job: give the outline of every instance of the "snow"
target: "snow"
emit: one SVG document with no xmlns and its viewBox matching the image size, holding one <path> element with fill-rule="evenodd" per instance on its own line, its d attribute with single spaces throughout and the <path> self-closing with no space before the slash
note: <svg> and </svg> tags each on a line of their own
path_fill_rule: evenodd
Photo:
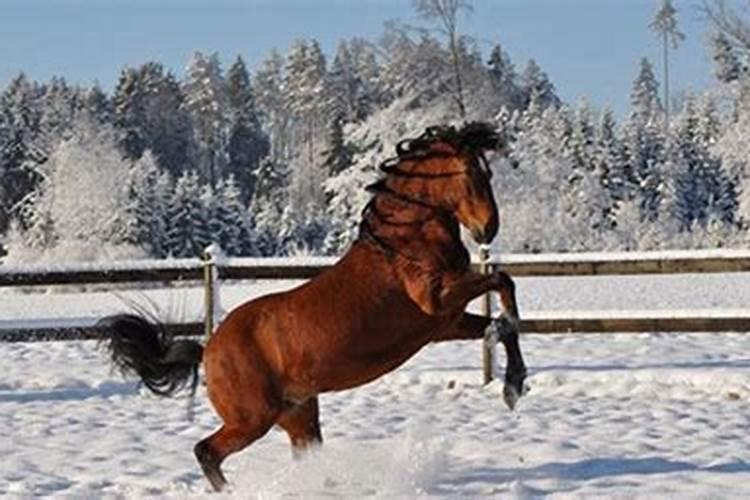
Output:
<svg viewBox="0 0 750 500">
<path fill-rule="evenodd" d="M 522 339 L 531 390 L 513 413 L 502 404 L 502 383 L 481 386 L 481 342 L 458 342 L 429 346 L 398 370 L 364 387 L 321 396 L 324 446 L 303 461 L 293 461 L 285 434 L 276 430 L 225 463 L 232 489 L 213 498 L 475 498 L 582 498 L 750 498 L 750 335 L 735 333 L 707 334 L 643 334 L 524 335 Z M 160 399 L 140 391 L 135 382 L 113 373 L 94 342 L 49 342 L 45 343 L 0 343 L 3 375 L 0 388 L 0 497 L 24 499 L 42 496 L 72 498 L 205 498 L 209 490 L 192 455 L 192 446 L 219 424 L 200 388 L 193 422 L 187 421 L 186 397 Z M 521 314 L 527 318 L 566 314 L 692 314 L 709 310 L 748 315 L 750 281 L 745 273 L 721 274 L 517 279 Z M 198 320 L 202 313 L 202 289 L 178 285 L 167 289 L 77 292 L 70 288 L 32 293 L 0 288 L 0 327 L 9 324 L 73 324 L 125 309 L 129 301 L 156 304 L 165 319 Z M 247 298 L 294 285 L 290 282 L 240 282 L 222 285 L 222 303 L 229 309 Z"/>
<path fill-rule="evenodd" d="M 229 459 L 225 467 L 233 489 L 214 498 L 340 498 L 447 497 L 556 498 L 613 497 L 747 498 L 750 493 L 750 451 L 746 438 L 750 421 L 750 337 L 741 334 L 701 335 L 564 335 L 524 337 L 523 344 L 530 370 L 531 391 L 513 414 L 502 405 L 500 384 L 481 387 L 479 343 L 465 342 L 430 346 L 400 369 L 365 387 L 321 397 L 325 445 L 306 460 L 292 461 L 285 434 L 275 430 L 247 450 Z M 185 398 L 161 399 L 140 393 L 135 385 L 112 373 L 93 342 L 0 344 L 4 376 L 0 388 L 0 455 L 0 497 L 25 498 L 40 496 L 87 498 L 204 498 L 208 491 L 191 451 L 193 444 L 219 424 L 200 390 L 194 423 L 186 419 Z"/>
</svg>

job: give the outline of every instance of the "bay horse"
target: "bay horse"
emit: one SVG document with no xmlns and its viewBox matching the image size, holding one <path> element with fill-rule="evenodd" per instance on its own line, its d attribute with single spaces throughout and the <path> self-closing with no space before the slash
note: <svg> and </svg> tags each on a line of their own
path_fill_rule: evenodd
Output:
<svg viewBox="0 0 750 500">
<path fill-rule="evenodd" d="M 476 242 L 487 245 L 497 234 L 499 221 L 496 204 L 490 184 L 491 172 L 483 154 L 488 150 L 504 150 L 504 138 L 486 123 L 471 123 L 461 127 L 430 127 L 419 137 L 399 143 L 395 157 L 380 166 L 386 176 L 368 188 L 374 195 L 362 214 L 359 237 L 336 264 L 296 289 L 257 298 L 234 308 L 221 323 L 203 348 L 196 340 L 174 340 L 154 322 L 135 314 L 117 315 L 101 321 L 113 363 L 124 371 L 136 373 L 147 387 L 159 395 L 171 395 L 191 380 L 195 391 L 198 365 L 203 364 L 208 397 L 223 422 L 219 429 L 195 445 L 194 452 L 209 483 L 219 492 L 227 483 L 220 467 L 227 455 L 238 452 L 266 434 L 276 424 L 288 433 L 294 455 L 323 440 L 319 420 L 318 394 L 360 386 L 395 369 L 428 343 L 460 339 L 482 339 L 486 328 L 491 327 L 505 348 L 507 357 L 504 398 L 511 410 L 523 393 L 526 370 L 519 346 L 519 319 L 513 280 L 500 270 L 486 276 L 470 270 L 469 254 L 460 237 L 460 224 L 467 228 Z M 464 312 L 469 301 L 490 291 L 498 292 L 505 312 L 496 320 Z"/>
</svg>

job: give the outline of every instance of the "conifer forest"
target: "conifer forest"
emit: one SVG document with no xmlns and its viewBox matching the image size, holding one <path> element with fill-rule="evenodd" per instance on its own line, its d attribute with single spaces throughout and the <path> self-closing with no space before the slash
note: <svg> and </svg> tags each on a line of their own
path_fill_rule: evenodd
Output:
<svg viewBox="0 0 750 500">
<path fill-rule="evenodd" d="M 0 254 L 12 260 L 193 257 L 214 241 L 233 256 L 340 255 L 357 236 L 359 215 L 369 196 L 363 188 L 378 177 L 378 164 L 393 155 L 398 140 L 420 134 L 429 125 L 477 120 L 492 122 L 512 138 L 511 157 L 492 160 L 494 188 L 502 219 L 497 249 L 519 253 L 735 247 L 748 245 L 750 224 L 750 20 L 712 0 L 703 4 L 714 74 L 711 86 L 696 92 L 666 93 L 661 61 L 635 60 L 627 112 L 595 108 L 585 100 L 564 103 L 544 69 L 533 60 L 517 61 L 498 40 L 489 46 L 457 31 L 417 31 L 396 23 L 388 24 L 378 39 L 342 39 L 333 54 L 325 54 L 315 39 L 301 39 L 285 50 L 274 50 L 252 70 L 240 56 L 196 51 L 179 75 L 156 60 L 123 67 L 112 90 L 69 83 L 64 76 L 37 82 L 21 72 L 0 90 Z M 650 25 L 667 49 L 679 49 L 680 35 L 673 12 L 661 10 Z M 425 23 L 440 23 L 423 8 Z"/>
</svg>

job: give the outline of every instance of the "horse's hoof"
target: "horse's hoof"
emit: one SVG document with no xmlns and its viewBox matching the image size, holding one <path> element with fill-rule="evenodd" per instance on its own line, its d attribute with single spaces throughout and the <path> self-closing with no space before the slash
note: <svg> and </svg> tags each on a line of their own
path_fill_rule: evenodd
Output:
<svg viewBox="0 0 750 500">
<path fill-rule="evenodd" d="M 513 411 L 517 403 L 521 396 L 518 390 L 513 386 L 506 383 L 503 390 L 503 397 L 504 401 L 510 410 Z"/>
</svg>

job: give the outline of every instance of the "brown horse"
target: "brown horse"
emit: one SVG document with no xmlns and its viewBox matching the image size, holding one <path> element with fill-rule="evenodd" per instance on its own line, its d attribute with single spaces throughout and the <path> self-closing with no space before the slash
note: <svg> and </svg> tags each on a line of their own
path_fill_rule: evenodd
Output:
<svg viewBox="0 0 750 500">
<path fill-rule="evenodd" d="M 360 386 L 396 368 L 430 342 L 460 339 L 481 339 L 492 320 L 464 312 L 469 301 L 489 291 L 498 291 L 506 312 L 492 324 L 507 353 L 505 399 L 511 410 L 523 392 L 526 371 L 518 343 L 518 316 L 513 282 L 505 272 L 483 275 L 470 270 L 468 252 L 461 241 L 459 224 L 467 228 L 478 243 L 489 243 L 498 231 L 498 213 L 490 185 L 490 171 L 483 154 L 485 150 L 505 148 L 501 136 L 486 124 L 473 123 L 458 129 L 451 127 L 430 128 L 418 138 L 398 144 L 397 157 L 382 164 L 386 177 L 369 188 L 375 195 L 363 213 L 359 238 L 334 266 L 296 289 L 259 298 L 238 306 L 222 322 L 204 348 L 190 340 L 173 341 L 155 325 L 135 315 L 121 315 L 104 320 L 114 364 L 125 370 L 137 373 L 149 388 L 162 396 L 172 394 L 191 378 L 195 387 L 198 363 L 203 362 L 208 395 L 224 425 L 195 446 L 195 454 L 209 482 L 218 491 L 227 483 L 219 466 L 227 456 L 248 446 L 277 424 L 288 433 L 295 454 L 322 440 L 318 412 L 318 394 Z"/>
</svg>

